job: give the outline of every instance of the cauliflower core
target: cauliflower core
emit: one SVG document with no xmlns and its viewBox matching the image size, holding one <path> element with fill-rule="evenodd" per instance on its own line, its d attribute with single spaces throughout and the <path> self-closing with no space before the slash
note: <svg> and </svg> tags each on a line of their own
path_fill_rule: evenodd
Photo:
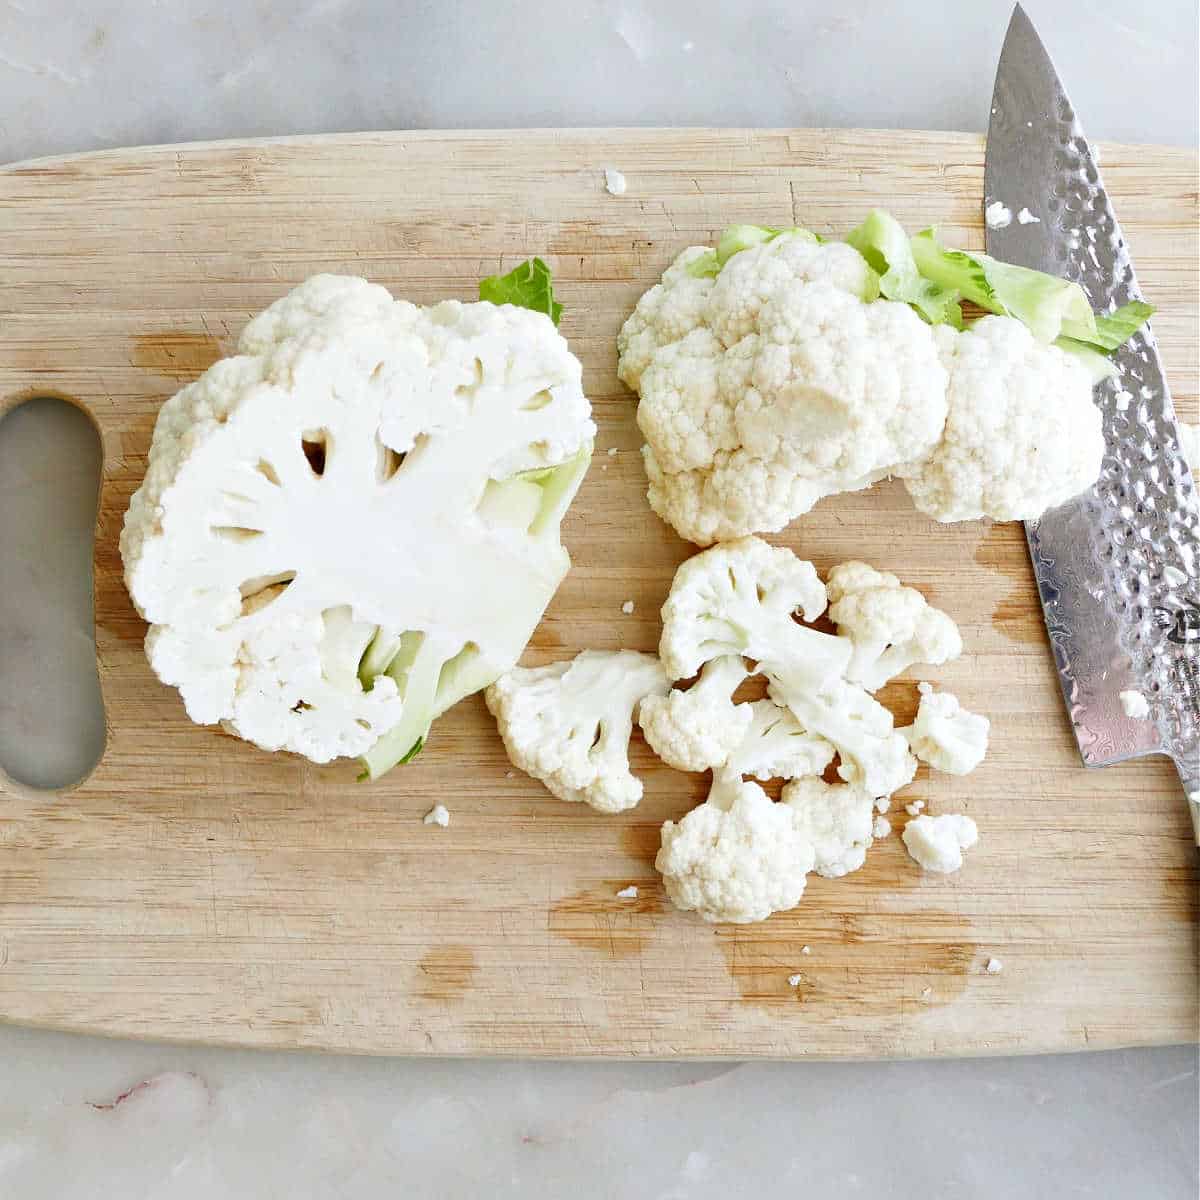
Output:
<svg viewBox="0 0 1200 1200">
<path fill-rule="evenodd" d="M 179 689 L 190 718 L 202 724 L 216 723 L 268 750 L 288 749 L 320 763 L 344 755 L 365 755 L 372 774 L 418 749 L 433 717 L 513 666 L 569 566 L 558 527 L 587 467 L 594 431 L 578 362 L 547 317 L 517 307 L 446 302 L 427 309 L 393 299 L 385 289 L 353 277 L 315 276 L 267 309 L 245 328 L 237 356 L 219 362 L 163 405 L 154 432 L 145 481 L 132 498 L 120 542 L 127 585 L 138 611 L 151 623 L 146 652 L 158 677 Z"/>
<path fill-rule="evenodd" d="M 514 668 L 490 686 L 484 695 L 513 764 L 544 784 L 553 795 L 566 801 L 583 802 L 603 813 L 618 813 L 638 805 L 644 786 L 629 770 L 628 749 L 637 708 L 648 697 L 665 695 L 670 684 L 656 656 L 630 651 L 585 651 L 572 660 L 538 668 Z"/>
</svg>

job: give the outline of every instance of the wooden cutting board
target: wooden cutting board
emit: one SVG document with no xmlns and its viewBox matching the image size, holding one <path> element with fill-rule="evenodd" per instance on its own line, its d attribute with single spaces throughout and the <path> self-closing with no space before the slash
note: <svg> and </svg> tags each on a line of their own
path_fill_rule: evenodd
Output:
<svg viewBox="0 0 1200 1200">
<path fill-rule="evenodd" d="M 0 410 L 34 394 L 58 393 L 87 407 L 103 436 L 104 470 L 95 555 L 96 645 L 109 729 L 106 755 L 83 785 L 55 796 L 0 784 L 0 1018 L 15 1022 L 139 1037 L 380 1053 L 866 1057 L 1060 1050 L 1193 1039 L 1197 1031 L 1196 855 L 1173 769 L 1156 759 L 1090 773 L 1080 767 L 1051 664 L 1019 525 L 937 525 L 915 514 L 898 485 L 828 500 L 779 538 L 824 569 L 851 556 L 894 571 L 958 619 L 969 652 L 932 676 L 994 721 L 988 762 L 965 781 L 921 771 L 891 816 L 902 827 L 905 800 L 974 816 L 982 838 L 957 876 L 922 876 L 894 835 L 874 847 L 863 870 L 839 882 L 813 877 L 801 907 L 755 927 L 711 926 L 670 909 L 652 866 L 660 824 L 702 799 L 705 780 L 667 770 L 638 742 L 632 755 L 647 792 L 638 810 L 612 818 L 559 802 L 510 767 L 478 696 L 439 722 L 427 752 L 374 787 L 355 783 L 352 763 L 317 767 L 188 723 L 176 694 L 154 681 L 141 652 L 144 629 L 121 584 L 117 537 L 161 401 L 232 348 L 247 318 L 314 271 L 358 272 L 417 302 L 474 297 L 477 279 L 535 253 L 550 261 L 600 429 L 595 463 L 563 530 L 576 565 L 536 633 L 525 662 L 552 662 L 586 647 L 654 649 L 670 575 L 689 551 L 646 507 L 633 400 L 615 378 L 615 335 L 625 314 L 676 253 L 737 219 L 844 232 L 873 205 L 887 205 L 910 229 L 939 222 L 949 242 L 981 246 L 982 140 L 968 135 L 894 132 L 692 131 L 385 134 L 166 147 L 40 161 L 0 170 Z M 1128 233 L 1182 414 L 1197 419 L 1197 156 L 1184 150 L 1105 146 L 1103 169 Z M 884 696 L 904 723 L 915 709 L 915 683 L 894 682 Z M 616 198 L 603 190 L 603 166 L 624 171 L 629 192 Z M 437 800 L 453 813 L 446 831 L 420 822 Z"/>
</svg>

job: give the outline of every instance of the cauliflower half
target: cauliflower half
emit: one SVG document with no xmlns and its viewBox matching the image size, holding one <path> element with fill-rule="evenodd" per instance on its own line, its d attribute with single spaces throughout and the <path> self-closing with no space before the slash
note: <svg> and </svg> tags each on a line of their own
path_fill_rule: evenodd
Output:
<svg viewBox="0 0 1200 1200">
<path fill-rule="evenodd" d="M 584 651 L 573 660 L 536 668 L 514 668 L 491 685 L 484 695 L 513 764 L 544 784 L 551 793 L 562 800 L 585 803 L 602 813 L 618 813 L 638 805 L 644 786 L 631 772 L 627 753 L 638 706 L 648 698 L 665 696 L 670 684 L 656 656 L 630 651 Z"/>
<path fill-rule="evenodd" d="M 578 362 L 547 317 L 516 307 L 448 302 L 427 309 L 393 299 L 385 289 L 356 277 L 314 276 L 249 323 L 234 357 L 221 361 L 163 405 L 155 427 L 145 481 L 131 499 L 120 541 L 127 587 L 140 613 L 150 622 L 146 652 L 159 679 L 178 688 L 193 721 L 216 723 L 268 750 L 288 749 L 317 761 L 362 754 L 372 775 L 418 750 L 434 716 L 513 667 L 570 564 L 558 527 L 588 465 L 594 432 Z"/>
<path fill-rule="evenodd" d="M 651 507 L 684 537 L 701 545 L 754 532 L 778 530 L 830 493 L 861 488 L 928 454 L 939 438 L 946 415 L 946 375 L 930 329 L 906 304 L 877 299 L 878 278 L 857 250 L 843 243 L 822 244 L 805 231 L 792 231 L 733 255 L 714 279 L 696 278 L 689 269 L 707 248 L 688 247 L 640 301 L 618 336 L 619 376 L 639 394 L 638 423 L 647 441 L 644 451 Z"/>
</svg>

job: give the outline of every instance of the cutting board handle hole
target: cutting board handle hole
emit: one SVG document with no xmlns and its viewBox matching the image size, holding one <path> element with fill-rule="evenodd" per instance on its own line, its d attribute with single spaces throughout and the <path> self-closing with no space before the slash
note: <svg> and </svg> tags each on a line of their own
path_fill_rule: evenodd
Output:
<svg viewBox="0 0 1200 1200">
<path fill-rule="evenodd" d="M 99 433 L 89 413 L 67 399 L 39 394 L 0 402 L 0 762 L 0 768 L 10 781 L 38 790 L 62 789 L 84 780 L 100 760 L 105 744 L 105 715 L 98 680 L 94 633 L 92 559 L 102 457 Z"/>
</svg>

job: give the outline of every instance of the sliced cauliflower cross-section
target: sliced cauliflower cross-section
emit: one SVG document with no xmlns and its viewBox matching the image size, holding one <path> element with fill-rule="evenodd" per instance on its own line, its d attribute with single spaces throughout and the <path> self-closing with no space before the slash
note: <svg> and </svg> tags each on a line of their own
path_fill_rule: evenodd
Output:
<svg viewBox="0 0 1200 1200">
<path fill-rule="evenodd" d="M 872 692 L 915 663 L 939 665 L 958 657 L 963 649 L 958 628 L 947 614 L 930 606 L 918 590 L 903 586 L 895 575 L 879 571 L 862 562 L 851 561 L 833 567 L 827 578 L 830 617 L 842 635 L 849 638 L 855 648 L 845 677 Z"/>
<path fill-rule="evenodd" d="M 647 697 L 665 695 L 670 684 L 656 656 L 630 651 L 584 651 L 573 660 L 536 668 L 514 668 L 491 685 L 484 694 L 513 764 L 543 783 L 552 794 L 565 801 L 582 802 L 604 813 L 620 812 L 638 805 L 644 786 L 631 772 L 627 752 L 638 705 Z"/>
<path fill-rule="evenodd" d="M 738 782 L 720 791 L 677 821 L 664 823 L 655 868 L 662 874 L 667 894 L 677 908 L 696 911 L 705 921 L 747 923 L 766 919 L 772 912 L 788 910 L 799 903 L 814 862 L 813 846 L 801 832 L 793 808 L 772 801 L 756 783 Z"/>
<path fill-rule="evenodd" d="M 987 750 L 990 727 L 989 718 L 963 709 L 955 695 L 944 692 L 935 692 L 930 684 L 923 682 L 919 683 L 920 700 L 914 724 L 902 730 L 916 756 L 938 770 L 957 775 L 965 775 L 973 771 L 983 760 Z"/>
<path fill-rule="evenodd" d="M 245 328 L 238 356 L 221 361 L 163 405 L 154 431 L 145 481 L 132 498 L 121 539 L 127 586 L 138 610 L 151 624 L 145 649 L 160 679 L 179 688 L 191 719 L 216 723 L 268 750 L 289 749 L 320 763 L 342 755 L 365 755 L 370 774 L 378 773 L 419 749 L 431 721 L 459 698 L 481 688 L 514 665 L 569 566 L 558 526 L 588 464 L 594 432 L 578 362 L 547 317 L 516 307 L 446 302 L 428 310 L 394 299 L 384 288 L 350 277 L 315 276 L 270 307 Z"/>
</svg>

